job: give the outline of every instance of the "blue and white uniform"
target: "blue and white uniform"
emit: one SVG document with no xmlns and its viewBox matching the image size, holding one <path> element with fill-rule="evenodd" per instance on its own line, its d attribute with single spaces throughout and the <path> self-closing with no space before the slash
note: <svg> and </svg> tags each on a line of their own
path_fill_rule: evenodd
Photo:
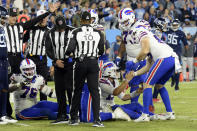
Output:
<svg viewBox="0 0 197 131">
<path fill-rule="evenodd" d="M 92 98 L 88 89 L 88 87 L 86 83 L 83 88 L 81 99 L 81 105 L 80 120 L 82 122 L 93 122 L 94 118 L 93 117 L 92 100 Z M 101 121 L 108 120 L 112 119 L 112 113 L 110 112 L 100 112 L 100 117 Z"/>
<path fill-rule="evenodd" d="M 129 31 L 125 32 L 123 32 L 123 36 L 125 43 L 127 53 L 129 57 L 137 57 L 137 56 L 141 50 L 141 46 L 140 41 L 141 43 L 142 38 L 147 37 L 150 39 L 150 55 L 151 55 L 154 62 L 155 62 L 151 69 L 150 70 L 145 81 L 148 84 L 153 85 L 157 83 L 158 84 L 165 84 L 165 83 L 170 77 L 175 70 L 175 66 L 178 71 L 181 67 L 177 58 L 178 58 L 176 54 L 171 47 L 170 47 L 162 41 L 155 35 L 150 31 L 149 23 L 143 20 L 139 20 L 133 25 Z"/>
<path fill-rule="evenodd" d="M 28 84 L 19 88 L 15 91 L 14 92 L 14 105 L 16 117 L 18 120 L 37 119 L 41 119 L 46 118 L 54 120 L 57 118 L 58 104 L 54 102 L 47 101 L 43 101 L 37 102 L 37 95 L 40 90 L 41 87 L 45 85 L 45 82 L 43 77 L 39 75 L 34 75 L 34 76 L 31 81 L 28 81 Z M 22 74 L 13 74 L 10 79 L 12 83 L 19 83 L 27 81 L 27 77 L 26 79 Z"/>
</svg>

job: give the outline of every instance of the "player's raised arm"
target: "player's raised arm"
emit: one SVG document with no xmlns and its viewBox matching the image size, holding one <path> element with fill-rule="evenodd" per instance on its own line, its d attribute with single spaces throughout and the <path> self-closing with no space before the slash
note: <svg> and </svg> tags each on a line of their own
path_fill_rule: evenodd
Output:
<svg viewBox="0 0 197 131">
<path fill-rule="evenodd" d="M 115 60 L 115 63 L 118 67 L 119 65 L 119 64 L 121 60 L 121 59 L 123 56 L 123 55 L 126 51 L 125 45 L 123 41 L 122 41 L 120 45 L 120 47 L 118 51 L 118 55 Z"/>
</svg>

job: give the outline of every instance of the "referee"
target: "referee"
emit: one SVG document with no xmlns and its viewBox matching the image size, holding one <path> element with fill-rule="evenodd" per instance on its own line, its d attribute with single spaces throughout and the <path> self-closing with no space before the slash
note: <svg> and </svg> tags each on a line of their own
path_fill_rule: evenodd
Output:
<svg viewBox="0 0 197 131">
<path fill-rule="evenodd" d="M 64 123 L 68 122 L 68 117 L 65 115 L 67 114 L 66 111 L 67 104 L 66 103 L 66 98 L 65 91 L 67 91 L 67 93 L 69 104 L 71 103 L 72 94 L 72 90 L 73 84 L 72 86 L 73 81 L 72 77 L 73 73 L 73 65 L 72 58 L 66 57 L 65 54 L 65 49 L 67 48 L 68 36 L 74 28 L 70 26 L 67 26 L 66 23 L 65 18 L 62 16 L 56 16 L 55 21 L 55 26 L 49 32 L 46 39 L 46 51 L 48 56 L 53 60 L 53 64 L 55 68 L 54 75 L 55 87 L 58 105 L 59 105 L 58 109 L 58 113 L 57 120 L 51 123 L 53 124 Z"/>
<path fill-rule="evenodd" d="M 17 17 L 17 9 L 15 8 L 10 8 L 8 11 L 9 16 L 8 21 L 9 21 L 7 25 L 4 27 L 6 40 L 7 47 L 8 53 L 8 58 L 11 68 L 11 72 L 10 76 L 9 77 L 13 74 L 12 73 L 16 73 L 16 74 L 20 73 L 20 64 L 22 60 L 22 56 L 23 38 L 24 38 L 23 34 L 25 30 L 29 30 L 33 26 L 46 17 L 52 12 L 53 12 L 59 7 L 59 3 L 57 3 L 50 6 L 50 11 L 42 15 L 24 23 L 16 23 Z M 8 99 L 7 110 L 7 115 L 11 117 L 12 111 L 11 105 L 10 104 Z M 9 99 L 9 94 L 8 97 Z"/>
<path fill-rule="evenodd" d="M 66 52 L 66 55 L 68 55 L 72 52 L 74 52 L 74 57 L 76 61 L 73 67 L 74 90 L 74 94 L 72 98 L 71 109 L 70 114 L 71 118 L 70 125 L 78 125 L 78 113 L 80 106 L 80 102 L 82 90 L 83 87 L 85 82 L 85 79 L 87 79 L 88 87 L 92 97 L 92 102 L 93 110 L 94 122 L 93 126 L 96 127 L 103 127 L 103 125 L 100 121 L 99 117 L 100 103 L 100 97 L 98 87 L 98 75 L 99 70 L 98 63 L 98 57 L 104 53 L 104 37 L 101 31 L 95 29 L 90 25 L 91 23 L 91 17 L 89 12 L 85 11 L 84 13 L 83 11 L 81 18 L 81 22 L 82 26 L 74 30 L 73 31 L 71 36 L 70 36 L 68 48 Z"/>
<path fill-rule="evenodd" d="M 47 76 L 48 72 L 47 65 L 47 59 L 45 45 L 45 41 L 46 35 L 49 30 L 49 28 L 47 26 L 48 17 L 46 17 L 38 23 L 39 24 L 34 26 L 25 34 L 24 38 L 25 36 L 24 41 L 30 40 L 29 41 L 29 55 L 27 57 L 32 60 L 33 60 L 36 65 L 36 70 L 37 74 L 38 74 L 44 77 L 45 81 L 45 84 L 47 84 Z M 42 93 L 40 93 L 40 100 L 47 100 L 47 96 Z M 37 12 L 37 16 L 39 16 L 47 12 L 46 10 L 40 10 Z"/>
</svg>

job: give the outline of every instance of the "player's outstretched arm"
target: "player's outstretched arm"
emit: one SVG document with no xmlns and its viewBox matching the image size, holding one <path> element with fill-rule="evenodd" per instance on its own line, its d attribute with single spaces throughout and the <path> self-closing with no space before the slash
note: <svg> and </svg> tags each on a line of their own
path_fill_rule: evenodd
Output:
<svg viewBox="0 0 197 131">
<path fill-rule="evenodd" d="M 153 63 L 152 59 L 149 57 L 148 58 L 145 66 L 139 70 L 133 73 L 134 76 L 137 76 L 147 73 L 151 67 Z"/>
<path fill-rule="evenodd" d="M 124 53 L 125 53 L 126 50 L 125 45 L 123 42 L 123 40 L 120 45 L 120 47 L 118 52 L 118 56 L 116 58 L 115 63 L 118 67 L 119 65 L 119 63 L 121 59 L 122 58 Z"/>
<path fill-rule="evenodd" d="M 113 95 L 116 96 L 120 94 L 120 93 L 124 91 L 124 90 L 127 86 L 129 82 L 134 76 L 133 77 L 133 72 L 128 72 L 130 73 L 126 74 L 125 78 L 126 78 L 121 84 L 119 87 L 115 88 L 114 92 L 113 90 Z"/>
<path fill-rule="evenodd" d="M 140 61 L 145 59 L 147 55 L 150 51 L 150 39 L 148 37 L 144 37 L 144 39 L 143 37 L 140 43 L 141 43 L 141 50 L 139 54 L 136 58 L 137 61 Z"/>
</svg>

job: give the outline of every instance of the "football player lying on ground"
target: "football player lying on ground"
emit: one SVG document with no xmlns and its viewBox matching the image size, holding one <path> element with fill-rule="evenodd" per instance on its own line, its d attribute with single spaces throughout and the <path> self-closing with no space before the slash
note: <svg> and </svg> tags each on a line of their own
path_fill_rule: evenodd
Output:
<svg viewBox="0 0 197 131">
<path fill-rule="evenodd" d="M 37 102 L 37 97 L 38 91 L 39 91 L 45 94 L 50 97 L 55 98 L 56 98 L 56 96 L 55 91 L 46 85 L 45 84 L 44 78 L 41 76 L 36 74 L 36 66 L 32 60 L 28 59 L 24 59 L 21 63 L 20 67 L 21 73 L 22 74 L 13 74 L 10 79 L 11 79 L 11 82 L 9 86 L 9 92 L 14 92 L 14 105 L 15 109 L 16 119 L 21 120 L 25 120 L 29 119 L 33 120 L 47 118 L 51 120 L 55 120 L 57 118 L 58 104 L 54 102 L 47 101 L 43 101 Z"/>
<path fill-rule="evenodd" d="M 141 115 L 143 107 L 137 102 L 138 98 L 134 98 L 132 103 L 120 106 L 119 105 L 115 105 L 114 100 L 114 96 L 118 96 L 121 100 L 125 101 L 131 99 L 131 95 L 123 93 L 123 92 L 127 86 L 131 78 L 129 72 L 126 76 L 126 81 L 125 79 L 121 85 L 118 80 L 119 76 L 116 71 L 117 69 L 116 65 L 112 62 L 107 62 L 103 65 L 102 70 L 102 75 L 103 77 L 99 79 L 99 84 L 101 91 L 101 111 L 100 115 L 101 121 L 113 119 L 121 119 L 129 121 L 131 121 L 131 119 L 135 119 L 139 117 Z M 84 90 L 82 95 L 81 102 L 81 113 L 80 118 L 82 122 L 92 122 L 93 120 L 93 114 L 91 110 L 91 97 L 87 87 L 87 85 L 85 85 L 83 90 Z M 140 94 L 139 89 L 138 91 L 133 94 L 138 97 L 139 93 Z M 154 114 L 150 112 L 150 116 Z"/>
</svg>

